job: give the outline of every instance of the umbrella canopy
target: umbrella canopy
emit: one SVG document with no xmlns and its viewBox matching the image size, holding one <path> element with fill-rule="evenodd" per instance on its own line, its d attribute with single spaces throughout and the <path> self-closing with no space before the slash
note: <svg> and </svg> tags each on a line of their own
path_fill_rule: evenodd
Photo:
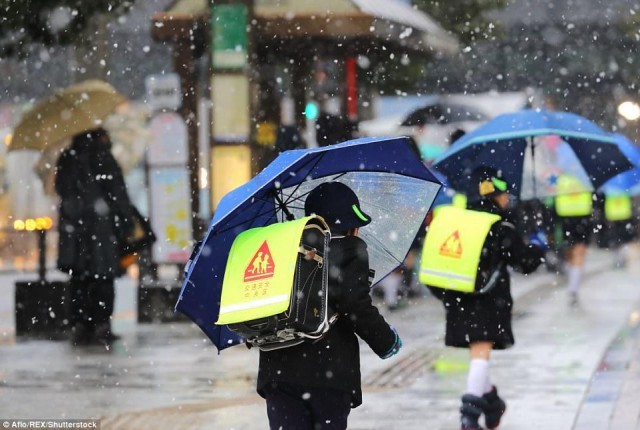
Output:
<svg viewBox="0 0 640 430">
<path fill-rule="evenodd" d="M 604 185 L 598 189 L 606 195 L 621 194 L 622 193 L 634 195 L 640 195 L 640 147 L 623 135 L 618 133 L 612 135 L 616 143 L 634 165 L 634 168 L 619 174 L 607 181 Z"/>
<path fill-rule="evenodd" d="M 222 282 L 230 248 L 237 235 L 246 229 L 267 225 L 302 216 L 306 195 L 320 183 L 334 180 L 345 183 L 355 191 L 359 198 L 361 207 L 371 218 L 373 222 L 360 230 L 360 237 L 367 243 L 371 268 L 376 270 L 375 283 L 402 263 L 441 186 L 438 180 L 413 151 L 407 137 L 361 139 L 325 147 L 301 150 L 285 151 L 249 182 L 227 194 L 220 202 L 202 244 L 187 266 L 185 279 L 176 309 L 190 317 L 208 335 L 220 351 L 242 340 L 225 326 L 216 326 Z"/>
<path fill-rule="evenodd" d="M 410 113 L 401 124 L 403 126 L 417 126 L 431 124 L 445 124 L 468 121 L 487 121 L 486 115 L 475 108 L 445 101 L 436 101 Z"/>
<path fill-rule="evenodd" d="M 91 130 L 102 126 L 103 119 L 119 105 L 127 101 L 125 97 L 117 92 L 110 84 L 99 80 L 89 80 L 65 88 L 40 101 L 30 110 L 25 114 L 21 121 L 16 127 L 8 149 L 11 150 L 26 149 L 43 150 L 59 141 L 85 131 Z"/>
<path fill-rule="evenodd" d="M 537 172 L 544 171 L 552 165 L 552 158 L 562 151 L 570 151 L 573 157 L 569 167 L 580 172 L 568 172 L 583 180 L 594 190 L 612 177 L 633 167 L 628 158 L 615 143 L 613 137 L 585 118 L 571 113 L 529 109 L 499 116 L 459 139 L 443 154 L 435 160 L 435 168 L 444 174 L 454 189 L 466 190 L 470 173 L 478 166 L 483 165 L 498 169 L 511 185 L 510 192 L 524 199 L 555 195 L 555 183 L 562 167 L 556 166 L 545 174 L 549 187 L 542 188 L 536 179 Z M 562 157 L 566 161 L 570 157 Z"/>
</svg>

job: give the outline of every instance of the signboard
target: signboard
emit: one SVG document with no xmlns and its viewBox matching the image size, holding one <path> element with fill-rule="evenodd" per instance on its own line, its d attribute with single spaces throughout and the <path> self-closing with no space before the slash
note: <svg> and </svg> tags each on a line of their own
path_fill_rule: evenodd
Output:
<svg viewBox="0 0 640 430">
<path fill-rule="evenodd" d="M 219 145 L 212 147 L 211 160 L 212 184 L 212 202 L 214 209 L 223 196 L 232 190 L 248 182 L 251 178 L 251 171 L 250 167 L 251 153 L 250 148 L 246 145 Z"/>
<path fill-rule="evenodd" d="M 225 75 L 214 75 L 212 78 L 212 98 L 213 102 L 212 115 L 212 122 L 213 136 L 215 140 L 226 142 L 245 142 L 249 141 L 250 129 L 249 83 L 247 78 L 243 75 Z"/>
<path fill-rule="evenodd" d="M 152 215 L 151 219 L 152 227 L 158 239 L 154 244 L 153 250 L 154 260 L 159 263 L 185 263 L 190 256 L 192 232 L 189 177 L 186 167 L 164 167 L 149 170 L 149 184 Z"/>
<path fill-rule="evenodd" d="M 165 109 L 172 110 L 176 110 L 182 105 L 182 98 L 179 75 L 175 73 L 169 73 L 165 74 L 156 74 L 145 77 L 145 85 L 148 103 L 153 110 L 160 110 Z"/>
<path fill-rule="evenodd" d="M 147 155 L 147 161 L 150 167 L 165 166 L 174 166 L 178 165 L 185 166 L 188 161 L 188 132 L 186 124 L 181 116 L 173 112 L 156 114 L 150 122 L 151 138 Z"/>
<path fill-rule="evenodd" d="M 213 48 L 212 63 L 215 68 L 236 69 L 243 69 L 247 64 L 247 48 L 248 44 L 247 29 L 247 21 L 248 11 L 246 5 L 229 4 L 227 5 L 213 5 L 212 10 L 212 35 L 213 39 L 212 44 Z"/>
</svg>

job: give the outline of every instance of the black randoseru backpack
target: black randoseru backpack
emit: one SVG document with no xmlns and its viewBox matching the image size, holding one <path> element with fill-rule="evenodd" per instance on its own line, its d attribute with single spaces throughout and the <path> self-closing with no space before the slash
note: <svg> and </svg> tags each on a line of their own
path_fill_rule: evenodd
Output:
<svg viewBox="0 0 640 430">
<path fill-rule="evenodd" d="M 296 240 L 298 244 L 295 257 L 295 267 L 287 309 L 279 313 L 245 321 L 240 321 L 228 324 L 229 328 L 244 337 L 249 344 L 265 351 L 297 345 L 307 340 L 313 341 L 321 338 L 329 329 L 336 316 L 328 314 L 328 253 L 330 237 L 329 229 L 323 219 L 317 216 L 307 217 L 300 237 L 291 237 L 287 240 Z M 252 241 L 256 243 L 266 243 L 268 239 L 263 239 L 258 229 L 254 229 L 257 235 Z M 226 273 L 223 293 L 225 288 L 238 288 L 237 283 L 227 283 Z M 264 238 L 268 237 L 267 231 L 271 226 L 261 228 L 265 233 Z M 233 247 L 229 259 L 234 258 Z M 274 261 L 275 267 L 278 268 L 278 261 Z M 293 222 L 302 223 L 301 219 Z M 250 271 L 249 266 L 245 271 Z"/>
</svg>

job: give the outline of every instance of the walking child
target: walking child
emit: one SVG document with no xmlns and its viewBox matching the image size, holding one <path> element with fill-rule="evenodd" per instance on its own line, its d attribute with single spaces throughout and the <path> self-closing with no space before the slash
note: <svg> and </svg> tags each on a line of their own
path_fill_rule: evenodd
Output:
<svg viewBox="0 0 640 430">
<path fill-rule="evenodd" d="M 397 353 L 402 343 L 396 331 L 384 319 L 373 304 L 369 292 L 369 263 L 366 243 L 358 237 L 358 229 L 370 223 L 371 219 L 361 208 L 356 194 L 347 186 L 338 182 L 328 182 L 320 185 L 310 192 L 305 202 L 305 215 L 317 214 L 325 219 L 332 233 L 328 260 L 329 264 L 328 301 L 330 309 L 338 314 L 337 320 L 324 337 L 317 341 L 271 351 L 261 351 L 257 387 L 258 393 L 266 399 L 268 417 L 271 429 L 291 430 L 346 429 L 349 410 L 362 404 L 360 364 L 358 336 L 366 342 L 379 357 L 385 359 Z"/>
<path fill-rule="evenodd" d="M 555 209 L 562 222 L 563 240 L 566 244 L 565 261 L 565 268 L 568 280 L 569 305 L 574 306 L 578 304 L 578 294 L 584 270 L 584 264 L 588 245 L 590 241 L 592 225 L 591 220 L 591 215 L 593 211 L 593 195 L 574 175 L 564 174 L 559 177 L 557 188 L 558 195 L 555 200 Z"/>
<path fill-rule="evenodd" d="M 452 347 L 469 348 L 470 362 L 466 388 L 461 400 L 461 430 L 480 430 L 479 418 L 484 414 L 486 426 L 491 429 L 497 428 L 506 407 L 490 377 L 489 362 L 492 350 L 508 349 L 515 343 L 511 325 L 513 303 L 510 291 L 509 266 L 525 274 L 534 271 L 542 261 L 544 253 L 544 242 L 536 234 L 527 246 L 508 217 L 507 207 L 509 203 L 508 184 L 494 168 L 480 167 L 471 174 L 468 194 L 468 210 L 454 207 L 444 207 L 440 209 L 430 225 L 426 238 L 422 256 L 420 278 L 443 303 L 446 313 L 446 327 L 445 344 Z"/>
</svg>

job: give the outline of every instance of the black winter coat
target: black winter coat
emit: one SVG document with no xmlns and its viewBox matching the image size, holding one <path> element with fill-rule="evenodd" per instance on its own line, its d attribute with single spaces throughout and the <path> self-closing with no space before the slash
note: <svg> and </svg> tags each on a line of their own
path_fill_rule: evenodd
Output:
<svg viewBox="0 0 640 430">
<path fill-rule="evenodd" d="M 257 388 L 258 393 L 264 397 L 264 386 L 283 382 L 305 387 L 338 389 L 351 393 L 351 406 L 355 408 L 362 403 L 359 345 L 356 334 L 366 342 L 377 355 L 382 356 L 389 352 L 395 344 L 396 335 L 372 303 L 368 279 L 369 264 L 365 241 L 351 235 L 343 238 L 335 238 L 331 240 L 329 254 L 329 307 L 339 313 L 337 322 L 320 341 L 315 343 L 307 342 L 296 346 L 268 352 L 261 351 Z"/>
<path fill-rule="evenodd" d="M 57 163 L 55 187 L 60 199 L 59 219 L 58 268 L 65 272 L 70 272 L 74 277 L 112 279 L 122 274 L 119 261 L 121 256 L 122 241 L 131 234 L 133 228 L 134 210 L 128 197 L 122 172 L 110 150 L 110 143 L 106 134 L 101 139 L 84 136 L 74 138 L 73 144 L 62 152 Z"/>
<path fill-rule="evenodd" d="M 524 274 L 532 273 L 541 263 L 545 252 L 537 246 L 526 245 L 513 224 L 509 222 L 507 213 L 503 212 L 490 199 L 484 199 L 479 202 L 471 204 L 469 209 L 497 214 L 503 219 L 493 225 L 487 237 L 481 254 L 476 282 L 476 291 L 483 287 L 496 269 L 499 269 L 499 277 L 494 288 L 483 294 L 471 294 L 431 287 L 432 293 L 444 303 L 446 314 L 446 326 L 445 345 L 455 347 L 467 347 L 471 343 L 478 341 L 492 341 L 495 349 L 505 349 L 511 347 L 515 341 L 511 327 L 513 301 L 510 290 L 510 278 L 507 265 Z"/>
</svg>

